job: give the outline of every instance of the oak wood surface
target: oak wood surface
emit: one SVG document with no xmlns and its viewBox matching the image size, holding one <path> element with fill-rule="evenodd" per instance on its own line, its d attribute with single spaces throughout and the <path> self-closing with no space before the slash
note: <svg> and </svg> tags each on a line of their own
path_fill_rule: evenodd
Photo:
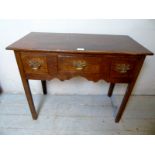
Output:
<svg viewBox="0 0 155 155">
<path fill-rule="evenodd" d="M 75 76 L 81 76 L 96 82 L 102 79 L 108 82 L 119 83 L 127 83 L 131 81 L 132 81 L 133 75 L 136 65 L 138 65 L 139 61 L 141 57 L 140 55 L 122 55 L 116 56 L 104 54 L 105 55 L 91 54 L 73 54 L 61 53 L 57 54 L 40 52 L 26 52 L 16 51 L 21 55 L 21 59 L 24 67 L 25 75 L 27 79 L 50 80 L 54 78 L 58 78 L 61 80 L 66 80 L 70 79 Z M 125 65 L 129 66 L 129 70 L 123 73 L 120 72 L 122 71 L 116 70 L 117 66 L 117 65 Z M 29 64 L 30 60 L 31 61 L 37 62 L 41 64 L 39 68 L 37 69 L 33 69 Z M 78 62 L 83 62 L 87 65 L 86 66 L 79 70 L 74 65 L 74 63 L 80 63 Z"/>
<path fill-rule="evenodd" d="M 34 120 L 37 119 L 38 116 L 36 111 L 35 108 L 31 92 L 29 84 L 29 81 L 25 78 L 25 74 L 24 72 L 22 63 L 20 55 L 18 52 L 15 52 L 16 59 L 19 69 L 21 77 L 21 78 L 25 92 L 25 94 L 27 98 L 29 106 L 32 116 L 32 117 Z"/>
<path fill-rule="evenodd" d="M 48 33 L 32 32 L 27 35 L 21 39 L 7 47 L 6 49 L 11 50 L 39 51 L 61 52 L 76 53 L 95 53 L 106 54 L 104 53 L 111 54 L 121 54 L 146 55 L 153 55 L 153 53 L 128 36 L 122 35 L 109 35 L 89 34 L 81 34 L 61 33 Z M 85 50 L 76 50 L 79 48 L 83 48 Z"/>
<path fill-rule="evenodd" d="M 48 74 L 47 62 L 46 57 L 45 55 L 36 54 L 32 54 L 22 53 L 21 56 L 22 62 L 24 67 L 25 73 L 29 73 L 40 74 Z M 40 67 L 37 69 L 36 70 L 31 67 L 30 64 L 31 63 L 33 63 L 36 62 L 40 64 Z"/>
<path fill-rule="evenodd" d="M 26 36 L 13 44 L 7 47 L 7 49 L 15 51 L 16 58 L 24 88 L 32 115 L 33 119 L 37 119 L 37 114 L 34 105 L 28 81 L 29 79 L 42 80 L 43 93 L 46 94 L 47 93 L 46 82 L 45 80 L 50 80 L 54 78 L 57 78 L 61 80 L 68 80 L 76 76 L 81 76 L 87 79 L 95 82 L 102 79 L 106 81 L 111 83 L 108 93 L 108 96 L 111 97 L 112 95 L 115 83 L 127 83 L 128 85 L 124 98 L 119 108 L 115 118 L 115 122 L 119 122 L 124 111 L 141 68 L 146 55 L 152 55 L 154 54 L 128 36 L 118 35 L 107 35 L 85 34 L 67 34 L 45 33 L 31 33 Z"/>
<path fill-rule="evenodd" d="M 86 56 L 82 55 L 78 56 L 74 54 L 75 55 L 71 55 L 59 56 L 58 61 L 58 68 L 59 72 L 68 73 L 66 72 L 75 73 L 90 73 L 95 74 L 100 73 L 104 71 L 104 68 L 101 67 L 102 63 L 104 60 L 104 59 L 100 57 L 96 57 L 94 56 L 95 57 Z M 78 71 L 78 66 L 76 67 L 75 65 L 81 62 L 81 63 L 85 63 L 85 66 L 79 70 Z"/>
</svg>

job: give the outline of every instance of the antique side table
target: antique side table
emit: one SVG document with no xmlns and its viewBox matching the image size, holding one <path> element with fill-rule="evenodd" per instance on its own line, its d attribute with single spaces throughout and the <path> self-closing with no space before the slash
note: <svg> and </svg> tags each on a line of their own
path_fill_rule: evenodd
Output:
<svg viewBox="0 0 155 155">
<path fill-rule="evenodd" d="M 102 79 L 110 83 L 109 91 L 108 92 L 108 96 L 111 97 L 114 89 L 115 83 L 124 83 L 128 84 L 128 86 L 121 104 L 117 109 L 115 118 L 115 122 L 119 122 L 123 113 L 134 86 L 139 73 L 143 64 L 144 60 L 147 55 L 153 55 L 153 53 L 148 50 L 128 36 L 122 35 L 107 35 L 85 34 L 45 33 L 32 32 L 16 42 L 5 48 L 9 50 L 14 50 L 15 55 L 18 66 L 23 84 L 23 85 L 28 102 L 33 119 L 37 119 L 37 113 L 33 101 L 28 79 L 41 80 L 44 94 L 48 93 L 47 92 L 46 87 L 46 80 L 50 80 L 56 78 L 63 80 L 69 79 L 76 76 L 80 76 L 84 77 L 89 80 L 97 81 Z"/>
</svg>

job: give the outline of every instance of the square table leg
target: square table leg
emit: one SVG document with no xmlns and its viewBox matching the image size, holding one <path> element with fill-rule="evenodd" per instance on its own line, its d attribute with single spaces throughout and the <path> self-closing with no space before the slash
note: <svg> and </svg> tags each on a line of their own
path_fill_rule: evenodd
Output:
<svg viewBox="0 0 155 155">
<path fill-rule="evenodd" d="M 119 108 L 118 109 L 115 119 L 115 122 L 119 122 L 121 118 L 126 106 L 132 91 L 134 86 L 134 83 L 130 83 L 132 84 L 128 84 L 128 86 L 126 92 L 124 96 L 121 104 Z"/>
<path fill-rule="evenodd" d="M 47 93 L 47 89 L 46 80 L 41 80 L 43 92 L 44 95 L 48 94 Z"/>
<path fill-rule="evenodd" d="M 142 57 L 139 61 L 139 64 L 137 65 L 135 69 L 135 74 L 133 75 L 135 75 L 133 79 L 129 84 L 128 82 L 128 86 L 124 96 L 121 104 L 117 111 L 115 119 L 115 121 L 117 124 L 120 120 L 126 107 L 128 101 L 133 89 L 135 84 L 140 71 L 144 61 L 145 57 L 146 56 Z"/>
<path fill-rule="evenodd" d="M 26 95 L 29 106 L 31 113 L 33 119 L 36 120 L 38 115 L 37 114 L 36 109 L 35 111 L 35 107 L 34 105 L 32 96 L 29 84 L 28 79 L 26 79 L 25 74 L 23 68 L 22 62 L 21 61 L 20 54 L 17 52 L 15 52 L 16 59 L 18 66 L 20 72 L 21 78 L 25 92 L 25 96 Z"/>
<path fill-rule="evenodd" d="M 108 96 L 111 97 L 112 96 L 115 84 L 114 83 L 110 83 L 109 91 L 108 92 Z"/>
</svg>

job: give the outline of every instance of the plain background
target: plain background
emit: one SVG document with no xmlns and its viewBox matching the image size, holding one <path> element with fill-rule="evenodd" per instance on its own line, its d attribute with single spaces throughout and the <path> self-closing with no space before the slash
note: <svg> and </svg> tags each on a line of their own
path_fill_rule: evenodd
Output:
<svg viewBox="0 0 155 155">
<path fill-rule="evenodd" d="M 86 0 L 36 0 L 12 0 L 14 1 L 6 0 L 0 0 L 0 19 L 41 19 L 39 18 L 47 19 L 63 18 L 82 19 L 99 19 L 108 18 L 112 19 L 125 18 L 142 18 L 140 19 L 146 18 L 148 19 L 155 18 L 154 0 L 124 0 Z M 136 154 L 153 154 L 154 150 L 155 138 L 154 136 L 34 136 L 1 136 L 0 144 L 2 153 L 8 155 L 13 154 L 17 155 L 26 154 L 36 154 L 40 155 L 45 154 L 53 154 L 60 155 L 64 154 L 71 155 L 88 154 L 92 155 L 115 154 L 124 155 L 124 151 L 127 155 Z M 152 45 L 155 43 L 153 41 Z"/>
<path fill-rule="evenodd" d="M 155 42 L 154 44 L 155 36 L 155 20 L 128 20 L 119 20 L 89 19 L 82 20 L 78 19 L 77 20 L 69 19 L 61 19 L 57 20 L 0 20 L 0 59 L 1 57 L 0 66 L 0 83 L 4 92 L 9 93 L 24 93 L 19 74 L 14 55 L 12 51 L 6 51 L 5 48 L 10 44 L 30 32 L 41 32 L 74 33 L 82 33 L 105 34 L 115 34 L 128 35 L 140 43 L 153 52 L 155 51 Z M 72 79 L 68 81 L 62 82 L 57 79 L 48 82 L 48 93 L 51 94 L 99 94 L 106 94 L 108 89 L 108 84 L 102 80 L 96 83 L 92 82 L 80 77 Z M 155 56 L 148 56 L 145 62 L 135 87 L 133 94 L 140 95 L 155 95 L 155 73 L 154 69 L 155 63 Z M 38 94 L 42 93 L 40 81 L 30 81 L 33 94 Z M 126 85 L 119 84 L 117 85 L 114 93 L 117 94 L 123 94 L 126 87 Z"/>
</svg>

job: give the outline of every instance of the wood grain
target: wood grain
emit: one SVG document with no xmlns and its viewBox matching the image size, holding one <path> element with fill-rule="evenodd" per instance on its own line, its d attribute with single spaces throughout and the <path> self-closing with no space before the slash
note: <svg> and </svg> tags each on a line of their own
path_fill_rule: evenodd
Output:
<svg viewBox="0 0 155 155">
<path fill-rule="evenodd" d="M 84 55 L 76 56 L 78 55 L 72 54 L 74 55 L 69 55 L 61 56 L 61 54 L 58 58 L 58 71 L 64 73 L 78 73 L 99 74 L 102 72 L 104 72 L 104 68 L 101 68 L 102 63 L 103 59 L 100 57 L 92 57 Z M 80 62 L 84 62 L 86 65 L 86 66 L 82 68 L 84 69 L 78 70 L 74 64 L 74 63 L 78 63 L 77 64 Z"/>
<path fill-rule="evenodd" d="M 25 94 L 27 98 L 29 106 L 32 116 L 33 119 L 36 120 L 38 116 L 36 111 L 35 108 L 33 101 L 32 95 L 30 89 L 29 82 L 25 77 L 24 69 L 22 63 L 20 55 L 20 53 L 16 52 L 15 53 L 16 59 L 18 66 L 21 77 L 21 78 L 25 92 Z"/>
<path fill-rule="evenodd" d="M 81 34 L 61 33 L 46 33 L 32 32 L 27 35 L 21 39 L 7 47 L 6 49 L 10 50 L 14 50 L 37 51 L 45 51 L 53 52 L 80 53 L 90 53 L 109 54 L 121 54 L 142 55 L 153 55 L 153 53 L 128 36 L 122 35 L 109 35 L 89 34 Z M 85 49 L 81 51 L 77 50 L 77 48 L 81 48 Z"/>
<path fill-rule="evenodd" d="M 46 56 L 42 54 L 43 55 L 37 54 L 33 54 L 21 53 L 21 57 L 25 72 L 26 73 L 41 74 L 48 74 L 47 62 L 46 57 Z M 30 62 L 36 62 L 40 64 L 40 67 L 39 68 L 35 70 L 30 66 Z"/>
<path fill-rule="evenodd" d="M 85 34 L 69 34 L 47 33 L 30 33 L 23 38 L 14 43 L 6 48 L 7 49 L 15 51 L 16 58 L 24 88 L 32 115 L 33 119 L 37 119 L 37 113 L 36 113 L 31 93 L 28 81 L 29 79 L 42 80 L 43 91 L 45 95 L 47 93 L 46 89 L 45 80 L 50 80 L 54 78 L 57 78 L 61 80 L 68 80 L 76 76 L 80 76 L 84 77 L 89 80 L 96 82 L 102 79 L 106 81 L 111 83 L 108 94 L 109 97 L 111 97 L 113 92 L 114 84 L 117 83 L 127 83 L 128 87 L 122 102 L 120 106 L 116 115 L 115 122 L 119 122 L 123 113 L 125 109 L 129 98 L 133 89 L 141 68 L 146 55 L 152 55 L 154 54 L 128 36 L 118 35 L 107 35 Z"/>
</svg>

